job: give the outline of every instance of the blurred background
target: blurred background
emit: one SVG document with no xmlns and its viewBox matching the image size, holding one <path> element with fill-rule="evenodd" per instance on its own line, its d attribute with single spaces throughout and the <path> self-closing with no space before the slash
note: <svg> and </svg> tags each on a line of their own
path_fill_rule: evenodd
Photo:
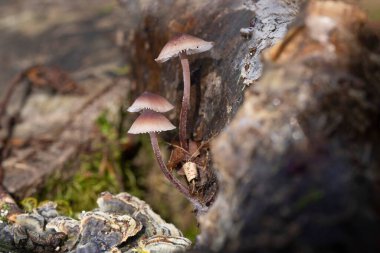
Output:
<svg viewBox="0 0 380 253">
<path fill-rule="evenodd" d="M 127 10 L 121 1 L 87 0 L 0 0 L 0 99 L 5 99 L 8 88 L 17 77 L 30 85 L 32 92 L 17 88 L 9 102 L 8 113 L 18 112 L 17 125 L 6 148 L 13 151 L 6 153 L 11 157 L 4 166 L 13 170 L 7 170 L 4 183 L 8 189 L 25 208 L 34 208 L 40 201 L 53 200 L 59 202 L 63 213 L 74 216 L 83 210 L 89 210 L 95 207 L 98 194 L 103 191 L 115 193 L 126 191 L 145 200 L 165 219 L 172 222 L 184 231 L 185 235 L 193 240 L 198 230 L 191 206 L 165 181 L 157 167 L 147 137 L 132 137 L 125 134 L 131 123 L 131 117 L 125 114 L 125 109 L 132 101 L 129 91 L 136 88 L 136 82 L 131 74 L 132 64 L 127 58 L 129 45 L 125 43 L 128 39 L 130 29 L 140 25 L 142 21 L 135 13 L 132 3 Z M 358 2 L 367 13 L 372 24 L 380 32 L 380 0 L 362 0 Z M 76 159 L 67 164 L 62 161 L 74 152 Z M 19 101 L 26 93 L 35 94 L 24 103 Z M 64 133 L 62 139 L 56 140 L 57 133 Z M 143 68 L 133 72 L 145 72 Z M 70 123 L 70 129 L 65 128 Z M 70 148 L 76 147 L 75 151 Z"/>
<path fill-rule="evenodd" d="M 163 218 L 176 224 L 190 238 L 194 239 L 197 232 L 197 225 L 192 213 L 192 207 L 168 184 L 156 165 L 151 148 L 148 136 L 135 137 L 127 136 L 126 132 L 135 116 L 127 117 L 125 111 L 133 99 L 128 96 L 132 83 L 130 72 L 130 63 L 125 60 L 124 33 L 139 20 L 130 23 L 133 9 L 125 9 L 119 1 L 87 0 L 27 0 L 23 1 L 1 0 L 0 5 L 0 100 L 8 96 L 6 91 L 16 77 L 22 75 L 22 81 L 9 101 L 8 114 L 19 113 L 17 124 L 8 145 L 10 160 L 5 161 L 6 174 L 4 183 L 8 189 L 24 207 L 31 209 L 43 200 L 57 200 L 65 214 L 74 216 L 83 210 L 90 210 L 96 207 L 96 200 L 100 192 L 107 191 L 114 193 L 126 191 L 147 201 Z M 60 164 L 59 160 L 65 159 L 65 153 L 71 145 L 76 148 L 75 159 L 70 163 Z M 19 109 L 19 101 L 25 94 L 22 86 L 31 83 L 32 91 L 26 102 Z M 56 136 L 76 118 L 80 119 L 67 132 L 60 142 Z M 72 82 L 67 91 L 60 88 Z M 3 127 L 0 137 L 4 137 L 6 131 Z M 50 81 L 56 85 L 45 86 Z"/>
</svg>

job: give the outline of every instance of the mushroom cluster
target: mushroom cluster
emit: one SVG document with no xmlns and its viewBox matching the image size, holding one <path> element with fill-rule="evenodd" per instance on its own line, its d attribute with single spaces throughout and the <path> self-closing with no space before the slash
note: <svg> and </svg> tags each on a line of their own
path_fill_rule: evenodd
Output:
<svg viewBox="0 0 380 253">
<path fill-rule="evenodd" d="M 183 78 L 184 88 L 181 111 L 180 115 L 179 128 L 179 136 L 181 147 L 188 151 L 187 130 L 187 115 L 190 108 L 190 88 L 191 84 L 190 75 L 190 69 L 189 65 L 188 56 L 189 55 L 200 53 L 210 50 L 213 46 L 213 42 L 209 42 L 193 36 L 185 34 L 183 34 L 173 38 L 164 46 L 159 55 L 155 60 L 159 63 L 163 63 L 172 58 L 179 57 L 181 62 L 183 73 Z"/>
<path fill-rule="evenodd" d="M 158 145 L 157 136 L 157 132 L 173 130 L 175 127 L 162 113 L 169 111 L 174 108 L 166 99 L 158 95 L 148 92 L 144 92 L 128 109 L 129 112 L 141 112 L 140 116 L 134 122 L 128 132 L 130 134 L 136 134 L 149 133 L 153 150 L 157 161 L 161 170 L 165 176 L 195 207 L 197 211 L 204 211 L 208 208 L 202 204 L 199 200 L 192 196 L 189 185 L 185 185 L 171 173 L 164 162 Z M 160 63 L 166 62 L 168 60 L 175 57 L 179 57 L 182 66 L 184 89 L 179 124 L 179 139 L 181 147 L 185 152 L 189 154 L 189 142 L 187 132 L 187 124 L 188 112 L 190 109 L 190 87 L 191 85 L 188 55 L 204 52 L 210 50 L 213 46 L 213 42 L 209 42 L 187 34 L 182 34 L 171 39 L 163 48 L 159 55 L 155 60 Z M 194 181 L 197 176 L 197 169 L 195 163 L 188 162 L 184 169 L 187 181 L 194 186 Z"/>
<path fill-rule="evenodd" d="M 129 112 L 141 112 L 141 113 L 131 126 L 128 132 L 130 134 L 140 134 L 149 133 L 152 147 L 154 154 L 161 170 L 167 179 L 195 206 L 197 210 L 203 209 L 202 207 L 195 198 L 191 196 L 189 189 L 178 180 L 168 169 L 162 157 L 159 147 L 157 137 L 157 132 L 172 130 L 176 128 L 162 113 L 169 111 L 175 107 L 172 104 L 164 98 L 158 95 L 149 92 L 145 92 L 138 97 L 135 101 L 128 109 Z"/>
</svg>

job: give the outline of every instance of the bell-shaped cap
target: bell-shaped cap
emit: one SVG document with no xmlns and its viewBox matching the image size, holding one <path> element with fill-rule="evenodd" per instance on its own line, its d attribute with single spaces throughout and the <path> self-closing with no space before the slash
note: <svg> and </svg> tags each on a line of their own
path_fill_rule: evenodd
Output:
<svg viewBox="0 0 380 253">
<path fill-rule="evenodd" d="M 207 51 L 212 48 L 214 44 L 213 42 L 209 42 L 193 36 L 185 34 L 183 34 L 173 38 L 164 46 L 159 55 L 155 60 L 160 63 L 162 63 L 170 59 L 179 55 L 179 53 L 184 52 L 188 55 L 195 54 Z"/>
<path fill-rule="evenodd" d="M 128 132 L 130 134 L 138 134 L 154 132 L 158 132 L 172 130 L 176 128 L 165 116 L 157 112 L 156 112 L 148 110 L 142 113 L 135 121 L 130 128 Z"/>
<path fill-rule="evenodd" d="M 174 107 L 171 103 L 164 98 L 158 95 L 149 92 L 145 92 L 141 94 L 127 110 L 130 112 L 138 112 L 142 110 L 147 109 L 162 113 L 165 112 L 172 110 Z"/>
</svg>

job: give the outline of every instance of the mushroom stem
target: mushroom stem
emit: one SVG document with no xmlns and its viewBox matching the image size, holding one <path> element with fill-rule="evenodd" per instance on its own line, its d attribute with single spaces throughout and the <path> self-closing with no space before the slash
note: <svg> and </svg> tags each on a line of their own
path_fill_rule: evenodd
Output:
<svg viewBox="0 0 380 253">
<path fill-rule="evenodd" d="M 189 63 L 187 55 L 184 52 L 179 54 L 183 72 L 184 88 L 180 117 L 179 128 L 179 137 L 181 146 L 187 151 L 188 151 L 187 135 L 187 116 L 190 105 L 190 72 Z"/>
<path fill-rule="evenodd" d="M 153 150 L 160 168 L 163 173 L 170 182 L 195 206 L 197 210 L 204 210 L 204 207 L 193 197 L 191 195 L 188 188 L 183 185 L 178 179 L 171 174 L 163 161 L 161 153 L 158 145 L 157 136 L 155 132 L 150 132 L 150 137 Z"/>
</svg>

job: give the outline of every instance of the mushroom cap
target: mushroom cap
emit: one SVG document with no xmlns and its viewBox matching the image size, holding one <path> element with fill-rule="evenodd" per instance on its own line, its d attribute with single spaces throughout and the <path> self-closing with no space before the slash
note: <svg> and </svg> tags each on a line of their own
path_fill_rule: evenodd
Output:
<svg viewBox="0 0 380 253">
<path fill-rule="evenodd" d="M 147 109 L 162 113 L 165 112 L 172 110 L 174 107 L 171 103 L 164 98 L 156 94 L 154 94 L 149 92 L 145 92 L 140 95 L 128 109 L 129 112 L 138 112 L 142 110 Z"/>
<path fill-rule="evenodd" d="M 183 34 L 173 38 L 164 46 L 159 55 L 155 60 L 160 63 L 162 63 L 170 59 L 179 55 L 179 53 L 184 52 L 188 55 L 204 52 L 209 50 L 213 47 L 214 43 L 213 42 L 209 42 L 193 36 L 185 34 Z"/>
<path fill-rule="evenodd" d="M 165 116 L 157 112 L 156 112 L 148 110 L 142 113 L 135 121 L 130 128 L 128 132 L 130 134 L 138 134 L 154 132 L 158 132 L 172 130 L 176 128 Z"/>
</svg>

